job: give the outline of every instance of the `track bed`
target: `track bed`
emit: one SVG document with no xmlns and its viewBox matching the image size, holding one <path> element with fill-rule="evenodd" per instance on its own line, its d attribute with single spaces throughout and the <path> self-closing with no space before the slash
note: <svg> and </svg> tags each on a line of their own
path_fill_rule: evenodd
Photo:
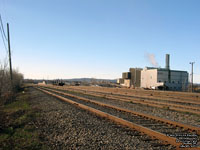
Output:
<svg viewBox="0 0 200 150">
<path fill-rule="evenodd" d="M 74 97 L 69 94 L 67 95 L 62 92 L 56 91 L 57 90 L 48 89 L 48 93 L 47 91 L 48 94 L 57 95 L 64 97 L 73 101 L 73 103 L 77 105 L 82 104 L 95 109 L 111 115 L 114 116 L 121 118 L 126 121 L 134 123 L 134 126 L 138 125 L 151 130 L 152 131 L 145 131 L 144 133 L 153 132 L 157 132 L 161 134 L 160 136 L 155 135 L 155 133 L 154 134 L 150 134 L 150 136 L 153 136 L 157 138 L 163 136 L 163 135 L 167 135 L 169 137 L 159 138 L 165 141 L 165 139 L 174 140 L 174 137 L 170 137 L 170 135 L 173 136 L 178 135 L 183 136 L 181 135 L 194 136 L 198 140 L 199 136 L 198 138 L 197 131 L 199 135 L 199 129 L 198 127 L 196 131 L 188 131 L 187 129 L 180 127 L 175 127 L 169 124 L 164 123 L 156 120 L 154 119 L 146 118 L 142 116 L 139 116 L 129 112 L 122 111 L 118 109 L 113 108 L 102 105 L 100 105 L 95 102 L 88 100 L 83 99 L 85 98 Z M 170 142 L 166 140 L 168 142 L 173 145 L 175 145 L 177 146 L 176 142 Z M 44 93 L 47 89 L 43 87 L 43 88 Z M 182 146 L 190 146 L 186 144 Z M 180 139 L 176 137 L 177 140 L 181 140 Z M 141 129 L 140 132 L 142 131 L 143 132 Z M 180 143 L 179 146 L 181 145 Z"/>
</svg>

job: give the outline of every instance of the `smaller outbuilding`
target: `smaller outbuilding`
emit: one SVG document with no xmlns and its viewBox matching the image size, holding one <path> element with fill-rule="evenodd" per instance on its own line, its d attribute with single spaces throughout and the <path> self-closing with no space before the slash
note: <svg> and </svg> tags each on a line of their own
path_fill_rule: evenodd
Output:
<svg viewBox="0 0 200 150">
<path fill-rule="evenodd" d="M 122 78 L 119 78 L 117 81 L 117 83 L 125 87 L 129 87 L 128 88 L 132 87 L 136 88 L 134 87 L 140 87 L 141 77 L 141 70 L 143 69 L 139 68 L 131 68 L 130 67 L 129 72 L 126 72 L 122 73 Z"/>
</svg>

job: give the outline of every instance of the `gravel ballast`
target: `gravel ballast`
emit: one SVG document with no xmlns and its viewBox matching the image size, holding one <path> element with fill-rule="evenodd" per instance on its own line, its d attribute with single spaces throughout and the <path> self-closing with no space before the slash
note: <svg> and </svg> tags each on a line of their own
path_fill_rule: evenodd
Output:
<svg viewBox="0 0 200 150">
<path fill-rule="evenodd" d="M 135 111 L 148 114 L 159 117 L 186 124 L 194 126 L 200 127 L 200 116 L 195 114 L 179 112 L 178 111 L 170 110 L 166 108 L 160 109 L 162 108 L 153 107 L 145 105 L 128 102 L 121 101 L 108 99 L 105 98 L 92 96 L 84 94 L 72 92 L 66 91 L 66 88 L 65 90 L 61 90 L 63 91 L 80 96 L 94 100 L 120 107 Z"/>
<path fill-rule="evenodd" d="M 190 132 L 185 130 L 185 131 L 181 128 L 176 127 L 172 126 L 170 128 L 169 124 L 166 124 L 159 121 L 151 120 L 145 118 L 140 116 L 134 115 L 128 112 L 121 111 L 107 107 L 103 106 L 101 106 L 97 104 L 87 101 L 85 101 L 72 97 L 60 94 L 57 93 L 53 91 L 49 91 L 53 93 L 54 93 L 78 103 L 91 107 L 96 109 L 107 113 L 118 117 L 134 123 L 151 129 L 155 131 L 160 132 L 164 134 L 173 134 L 177 133 L 181 134 L 184 132 L 188 134 L 197 134 L 195 133 L 190 133 Z"/>
<path fill-rule="evenodd" d="M 42 92 L 32 88 L 29 88 L 30 96 L 30 102 L 33 108 L 39 109 L 39 116 L 36 122 L 33 122 L 40 132 L 41 138 L 49 150 L 50 149 L 77 149 L 90 150 L 103 149 L 107 150 L 121 149 L 167 149 L 174 149 L 170 146 L 161 146 L 157 140 L 152 140 L 148 137 L 144 135 L 140 135 L 137 131 L 134 131 L 116 124 L 106 119 L 100 118 L 89 112 L 67 103 L 45 94 Z"/>
</svg>

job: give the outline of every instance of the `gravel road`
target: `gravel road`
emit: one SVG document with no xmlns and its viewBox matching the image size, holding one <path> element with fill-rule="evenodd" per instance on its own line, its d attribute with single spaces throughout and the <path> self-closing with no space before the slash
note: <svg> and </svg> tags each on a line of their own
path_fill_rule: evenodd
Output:
<svg viewBox="0 0 200 150">
<path fill-rule="evenodd" d="M 156 149 L 174 149 L 170 146 L 161 146 L 158 141 L 152 141 L 148 136 L 138 134 L 138 132 L 123 127 L 105 119 L 103 119 L 92 114 L 87 111 L 80 109 L 75 106 L 59 100 L 53 97 L 47 95 L 42 92 L 32 88 L 29 89 L 30 95 L 30 102 L 32 107 L 38 109 L 40 115 L 37 120 L 34 124 L 38 129 L 40 133 L 40 136 L 43 141 L 48 149 L 69 149 L 96 150 L 100 149 L 104 150 L 111 150 L 138 149 L 149 149 L 147 150 Z"/>
</svg>

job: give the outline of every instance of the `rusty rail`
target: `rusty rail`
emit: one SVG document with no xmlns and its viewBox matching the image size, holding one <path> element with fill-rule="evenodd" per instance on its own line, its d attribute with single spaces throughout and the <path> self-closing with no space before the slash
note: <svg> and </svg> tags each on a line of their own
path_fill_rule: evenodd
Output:
<svg viewBox="0 0 200 150">
<path fill-rule="evenodd" d="M 87 87 L 82 86 L 80 87 L 70 87 L 70 89 L 81 90 L 95 92 L 100 92 L 109 94 L 114 93 L 120 94 L 124 96 L 136 96 L 136 95 L 140 98 L 149 98 L 150 94 L 152 98 L 161 98 L 180 99 L 188 101 L 199 101 L 200 103 L 200 95 L 198 94 L 199 95 L 192 93 L 176 92 L 164 91 L 148 91 L 144 90 L 126 89 L 120 89 L 102 88 L 103 87 L 99 88 L 97 87 L 92 89 Z M 175 94 L 175 96 L 170 96 L 171 94 Z M 152 93 L 153 92 L 153 95 L 151 95 Z M 139 94 L 141 95 L 138 95 Z M 180 95 L 177 95 L 178 94 Z"/>
<path fill-rule="evenodd" d="M 174 102 L 178 102 L 182 103 L 189 104 L 199 105 L 200 103 L 199 101 L 184 100 L 174 99 L 170 99 L 168 98 L 162 99 L 155 97 L 143 96 L 130 95 L 120 94 L 116 94 L 112 93 L 112 97 L 113 96 L 118 97 L 128 98 L 126 99 L 131 99 L 131 97 L 129 96 L 131 96 L 135 99 L 141 100 L 139 99 L 143 98 L 142 99 L 150 101 L 151 100 L 167 101 Z M 107 94 L 107 95 L 111 95 L 111 93 L 106 92 L 92 91 L 78 89 L 78 90 L 71 88 L 67 88 L 67 90 L 70 89 L 76 91 L 81 91 L 87 93 L 85 92 L 90 93 L 96 93 L 104 95 Z M 199 109 L 198 107 L 194 107 L 194 109 Z M 165 103 L 164 101 L 163 103 Z"/>
<path fill-rule="evenodd" d="M 181 98 L 174 97 L 173 99 L 168 96 L 169 97 L 164 97 L 164 100 L 163 97 L 159 96 L 151 96 L 141 95 L 137 96 L 139 95 L 134 95 L 130 93 L 129 94 L 125 94 L 120 92 L 118 92 L 115 94 L 115 92 L 107 92 L 99 90 L 92 90 L 84 89 L 74 88 L 70 87 L 72 88 L 68 88 L 66 89 L 70 89 L 78 91 L 85 91 L 93 93 L 98 93 L 96 92 L 103 94 L 111 94 L 115 95 L 124 96 L 132 96 L 136 98 L 141 98 L 155 100 L 170 101 L 174 102 L 178 102 L 192 104 L 200 104 L 200 100 L 192 99 L 191 100 L 187 98 L 187 100 L 184 96 L 182 100 L 179 99 Z"/>
<path fill-rule="evenodd" d="M 87 95 L 100 97 L 105 98 L 107 98 L 113 100 L 119 100 L 127 102 L 131 102 L 144 105 L 156 107 L 161 108 L 166 108 L 170 110 L 180 111 L 183 112 L 187 112 L 200 115 L 200 111 L 198 111 L 200 108 L 198 107 L 187 106 L 175 104 L 171 104 L 164 102 L 158 102 L 147 100 L 138 100 L 134 99 L 134 100 L 130 98 L 131 99 L 127 98 L 117 98 L 114 96 L 108 95 L 110 96 L 106 95 L 97 93 L 91 94 L 93 93 L 87 93 Z M 194 110 L 189 110 L 192 109 Z M 84 92 L 83 94 L 85 94 Z"/>
<path fill-rule="evenodd" d="M 106 118 L 120 124 L 130 128 L 136 130 L 140 132 L 148 135 L 152 137 L 160 140 L 164 142 L 165 143 L 170 144 L 177 147 L 178 148 L 180 147 L 181 143 L 177 143 L 176 140 L 177 139 L 173 137 L 169 137 L 165 135 L 160 133 L 147 128 L 133 123 L 117 117 L 101 111 L 87 106 L 73 101 L 69 99 L 63 97 L 47 91 L 43 89 L 37 88 L 38 89 L 50 95 L 60 99 L 64 101 L 75 105 L 76 106 L 89 111 L 101 117 Z"/>
<path fill-rule="evenodd" d="M 150 100 L 143 100 L 141 101 L 145 101 L 144 102 L 157 104 L 160 105 L 160 104 L 174 107 L 174 106 L 177 107 L 187 109 L 199 110 L 200 112 L 200 107 L 188 106 L 181 105 L 177 104 L 170 104 L 166 102 L 158 102 Z M 128 98 L 126 97 L 125 99 L 125 97 L 122 99 L 132 100 L 133 100 L 133 99 L 132 98 Z M 116 96 L 111 96 L 109 97 L 119 98 L 121 98 Z M 134 99 L 136 101 L 140 101 L 141 100 L 135 99 Z"/>
<path fill-rule="evenodd" d="M 166 108 L 170 110 L 178 111 L 183 112 L 187 112 L 195 114 L 200 115 L 200 111 L 193 110 L 196 109 L 200 109 L 198 108 L 196 108 L 196 107 L 192 110 L 187 110 L 194 107 L 188 106 L 179 105 L 175 104 L 176 105 L 164 103 L 160 104 L 162 103 L 152 101 L 146 102 L 143 100 L 137 100 L 122 98 L 116 98 L 113 96 L 107 96 L 102 94 L 98 94 L 94 93 L 96 94 L 87 93 L 87 95 L 99 97 L 103 98 L 107 98 L 113 100 L 118 100 L 127 102 L 131 102 L 144 105 L 151 106 L 159 108 Z M 176 107 L 173 106 L 178 106 Z M 67 88 L 66 90 L 68 90 Z M 84 92 L 83 94 L 85 94 Z"/>
<path fill-rule="evenodd" d="M 176 140 L 176 138 L 167 136 L 163 134 L 152 130 L 147 128 L 133 123 L 123 119 L 117 117 L 101 111 L 87 106 L 73 101 L 71 100 L 58 95 L 50 92 L 46 90 L 40 88 L 36 88 L 46 93 L 62 100 L 75 105 L 76 106 L 89 111 L 101 117 L 106 118 L 122 125 L 138 131 L 145 134 L 162 141 L 165 143 L 170 144 L 177 147 L 175 148 L 178 149 L 183 149 L 181 148 L 180 147 L 181 143 L 177 143 Z M 200 149 L 199 147 L 195 147 L 193 148 L 189 148 L 189 149 Z M 188 149 L 188 148 L 183 148 L 185 149 L 184 150 Z"/>
<path fill-rule="evenodd" d="M 75 98 L 88 102 L 94 103 L 101 106 L 105 106 L 111 108 L 121 111 L 127 112 L 136 115 L 151 119 L 162 122 L 168 124 L 175 126 L 177 126 L 185 129 L 188 130 L 197 132 L 198 135 L 200 135 L 200 128 L 198 127 L 188 125 L 173 121 L 166 119 L 161 118 L 146 114 L 137 112 L 115 106 L 108 104 L 104 104 L 106 103 L 99 102 L 85 98 L 78 96 L 77 96 L 63 92 L 57 91 L 58 90 L 49 89 L 48 87 L 48 90 L 64 95 L 74 98 Z"/>
</svg>

